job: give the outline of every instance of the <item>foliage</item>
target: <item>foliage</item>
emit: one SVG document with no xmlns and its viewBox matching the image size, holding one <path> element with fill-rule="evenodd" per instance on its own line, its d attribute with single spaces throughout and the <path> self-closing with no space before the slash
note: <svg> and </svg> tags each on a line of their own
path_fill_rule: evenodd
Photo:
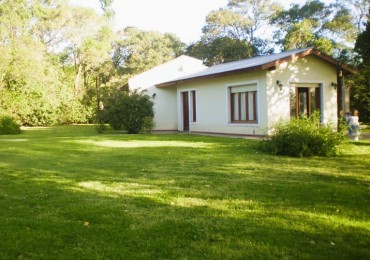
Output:
<svg viewBox="0 0 370 260">
<path fill-rule="evenodd" d="M 366 29 L 358 36 L 355 47 L 355 50 L 358 54 L 360 59 L 360 63 L 358 67 L 358 73 L 354 77 L 351 83 L 351 106 L 359 111 L 361 121 L 366 123 L 370 123 L 370 21 L 367 21 Z"/>
<path fill-rule="evenodd" d="M 120 32 L 120 39 L 115 42 L 113 61 L 117 69 L 123 74 L 134 75 L 142 72 L 168 61 L 179 56 L 184 53 L 185 45 L 175 36 L 168 33 L 162 34 L 158 32 L 147 31 L 143 31 L 133 27 L 128 27 Z"/>
<path fill-rule="evenodd" d="M 101 9 L 103 10 L 105 15 L 107 18 L 108 19 L 112 19 L 114 17 L 115 13 L 112 7 L 113 1 L 114 0 L 99 0 L 101 5 Z"/>
<path fill-rule="evenodd" d="M 206 24 L 203 28 L 203 34 L 200 40 L 188 46 L 187 53 L 192 56 L 202 59 L 205 65 L 209 66 L 227 62 L 239 60 L 263 54 L 271 53 L 274 49 L 269 47 L 268 40 L 264 38 L 262 33 L 267 25 L 269 20 L 281 6 L 270 0 L 259 1 L 245 0 L 229 0 L 227 7 L 209 13 L 206 18 Z"/>
<path fill-rule="evenodd" d="M 187 49 L 187 54 L 193 57 L 203 60 L 203 63 L 207 66 L 212 66 L 218 64 L 249 58 L 255 56 L 257 53 L 257 49 L 250 45 L 246 41 L 227 37 L 221 37 L 208 42 L 204 42 L 200 41 L 190 45 Z"/>
<path fill-rule="evenodd" d="M 122 129 L 126 130 L 130 134 L 136 134 L 143 130 L 148 131 L 150 127 L 149 118 L 153 119 L 154 114 L 153 109 L 153 102 L 150 97 L 143 92 L 129 92 L 118 90 L 112 93 L 104 102 L 105 106 L 102 117 L 101 118 L 112 126 L 113 129 L 118 130 Z"/>
<path fill-rule="evenodd" d="M 144 31 L 137 28 L 129 27 L 116 33 L 113 29 L 113 0 L 99 0 L 104 15 L 100 15 L 91 9 L 68 5 L 68 0 L 5 0 L 0 3 L 0 105 L 5 114 L 12 116 L 22 125 L 47 125 L 92 122 L 102 102 L 103 91 L 107 88 L 118 88 L 127 84 L 128 78 L 181 55 L 186 51 L 189 55 L 202 59 L 208 66 L 270 53 L 279 48 L 286 49 L 313 46 L 337 58 L 344 63 L 361 64 L 358 74 L 350 81 L 352 101 L 361 113 L 361 121 L 369 121 L 369 73 L 367 65 L 361 62 L 370 59 L 364 58 L 354 60 L 352 46 L 357 35 L 365 29 L 366 14 L 369 9 L 370 2 L 366 0 L 344 0 L 328 5 L 317 0 L 309 1 L 302 5 L 294 4 L 286 10 L 272 0 L 229 0 L 224 8 L 211 12 L 207 15 L 202 37 L 187 47 L 173 34 Z M 361 50 L 368 50 L 366 34 L 358 38 L 356 49 L 361 57 Z M 266 32 L 271 31 L 271 24 L 277 28 L 273 39 Z"/>
<path fill-rule="evenodd" d="M 20 134 L 21 132 L 20 125 L 16 123 L 16 122 L 12 117 L 6 116 L 0 116 L 0 135 L 11 134 Z"/>
<path fill-rule="evenodd" d="M 340 157 L 291 158 L 260 153 L 255 147 L 256 140 L 175 134 L 147 135 L 125 135 L 112 131 L 107 135 L 96 134 L 94 126 L 61 126 L 63 127 L 24 128 L 22 136 L 0 136 L 0 188 L 0 231 L 3 239 L 0 244 L 0 258 L 5 259 L 231 259 L 369 259 L 370 234 L 369 181 L 370 156 L 370 140 L 355 143 Z"/>
<path fill-rule="evenodd" d="M 332 156 L 338 154 L 340 146 L 344 143 L 345 137 L 342 133 L 335 131 L 331 125 L 322 125 L 320 122 L 320 115 L 317 113 L 308 118 L 291 119 L 289 122 L 284 121 L 277 123 L 273 128 L 273 134 L 269 137 L 267 141 L 263 141 L 262 148 L 275 154 L 301 157 L 312 156 Z"/>
<path fill-rule="evenodd" d="M 153 116 L 146 116 L 145 118 L 144 116 L 143 124 L 143 128 L 142 126 L 141 132 L 148 134 L 152 132 L 152 131 L 155 126 L 155 124 Z"/>
<path fill-rule="evenodd" d="M 0 63 L 0 103 L 5 112 L 18 120 L 23 125 L 44 125 L 86 122 L 92 118 L 91 108 L 82 103 L 90 85 L 92 71 L 99 67 L 101 63 L 110 58 L 109 54 L 110 50 L 109 33 L 104 24 L 99 21 L 99 17 L 92 10 L 81 8 L 70 8 L 65 0 L 52 0 L 48 1 L 38 0 L 28 1 L 24 0 L 4 1 L 0 6 L 0 56 L 3 58 Z M 64 47 L 63 55 L 56 53 Z"/>
<path fill-rule="evenodd" d="M 347 44 L 353 44 L 357 30 L 356 26 L 353 22 L 354 18 L 348 6 L 338 2 L 334 4 L 327 5 L 319 0 L 305 2 L 301 7 L 299 4 L 292 4 L 288 10 L 281 10 L 270 22 L 278 28 L 275 32 L 276 43 L 282 45 L 282 49 L 287 50 L 312 46 L 324 52 L 339 58 L 342 52 L 350 53 L 350 49 Z"/>
<path fill-rule="evenodd" d="M 101 134 L 102 134 L 107 131 L 108 128 L 106 124 L 102 123 L 100 123 L 96 125 L 96 131 Z"/>
</svg>

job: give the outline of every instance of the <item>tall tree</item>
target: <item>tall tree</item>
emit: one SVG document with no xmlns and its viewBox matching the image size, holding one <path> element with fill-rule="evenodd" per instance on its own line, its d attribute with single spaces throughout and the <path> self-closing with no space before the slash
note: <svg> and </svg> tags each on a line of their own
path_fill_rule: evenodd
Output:
<svg viewBox="0 0 370 260">
<path fill-rule="evenodd" d="M 334 4 L 327 5 L 319 0 L 309 0 L 301 6 L 298 4 L 293 4 L 288 10 L 284 10 L 280 12 L 272 19 L 271 23 L 279 28 L 275 31 L 274 38 L 278 40 L 275 42 L 285 50 L 313 46 L 327 53 L 340 57 L 342 53 L 347 53 L 350 49 L 349 45 L 353 44 L 356 36 L 356 28 L 353 22 L 353 15 L 347 7 L 339 2 Z"/>
<path fill-rule="evenodd" d="M 71 122 L 85 122 L 92 113 L 91 104 L 86 104 L 84 96 L 92 86 L 96 86 L 96 80 L 98 76 L 103 74 L 102 71 L 110 61 L 111 42 L 112 30 L 106 25 L 107 20 L 89 9 L 70 7 L 66 0 L 2 0 L 0 6 L 0 113 L 5 113 L 16 117 L 21 123 L 30 125 Z M 63 55 L 57 54 L 63 47 L 67 48 Z"/>
<path fill-rule="evenodd" d="M 170 60 L 184 53 L 185 44 L 180 41 L 177 37 L 171 34 L 162 34 L 158 32 L 147 31 L 143 31 L 133 27 L 129 27 L 120 32 L 120 38 L 116 43 L 114 49 L 114 54 L 113 59 L 116 66 L 121 72 L 122 74 L 131 75 L 137 74 Z"/>
<path fill-rule="evenodd" d="M 69 9 L 68 16 L 68 23 L 64 27 L 62 33 L 67 46 L 65 50 L 67 56 L 74 65 L 75 71 L 75 79 L 74 86 L 76 95 L 81 97 L 84 93 L 84 88 L 86 86 L 84 78 L 89 57 L 89 46 L 93 47 L 92 41 L 97 38 L 100 31 L 105 25 L 105 21 L 101 17 L 97 15 L 95 11 L 89 8 L 73 7 Z"/>
<path fill-rule="evenodd" d="M 0 9 L 0 56 L 4 58 L 0 60 L 0 106 L 4 113 L 17 117 L 18 120 L 24 124 L 41 124 L 50 123 L 54 120 L 53 115 L 58 103 L 56 96 L 60 89 L 61 85 L 61 76 L 57 65 L 54 61 L 53 56 L 48 51 L 48 47 L 43 40 L 48 33 L 39 30 L 42 24 L 46 27 L 45 20 L 48 14 L 49 19 L 62 11 L 62 1 L 20 0 L 9 1 L 1 2 Z M 58 26 L 49 22 L 50 28 L 55 28 Z"/>
<path fill-rule="evenodd" d="M 271 17 L 282 7 L 271 0 L 264 0 L 260 1 L 252 0 L 229 0 L 228 5 L 224 8 L 210 12 L 206 18 L 206 24 L 203 28 L 203 34 L 201 40 L 188 46 L 187 52 L 191 55 L 202 59 L 206 65 L 213 65 L 225 62 L 238 60 L 254 56 L 258 54 L 263 54 L 272 52 L 272 48 L 269 48 L 267 39 L 264 35 Z"/>
<path fill-rule="evenodd" d="M 370 7 L 370 1 L 368 0 L 336 0 L 337 3 L 341 3 L 349 5 L 353 13 L 354 19 L 356 21 L 355 23 L 359 32 L 365 30 L 366 24 L 366 22 L 369 18 L 367 14 Z"/>
<path fill-rule="evenodd" d="M 355 46 L 355 51 L 358 53 L 360 61 L 358 68 L 358 72 L 352 82 L 351 91 L 351 107 L 358 109 L 360 113 L 360 118 L 362 122 L 370 123 L 370 20 L 368 19 L 366 24 L 366 28 L 358 37 Z M 370 19 L 370 7 L 368 17 Z"/>
<path fill-rule="evenodd" d="M 102 10 L 104 11 L 104 15 L 106 16 L 108 20 L 112 19 L 114 17 L 115 13 L 113 9 L 112 5 L 114 1 L 115 0 L 99 0 L 101 5 Z"/>
<path fill-rule="evenodd" d="M 261 37 L 264 33 L 270 21 L 277 11 L 281 10 L 281 5 L 276 2 L 269 0 L 229 0 L 228 6 L 230 10 L 238 14 L 242 15 L 245 21 L 249 25 L 247 31 L 249 35 L 249 40 L 252 45 L 256 36 Z"/>
</svg>

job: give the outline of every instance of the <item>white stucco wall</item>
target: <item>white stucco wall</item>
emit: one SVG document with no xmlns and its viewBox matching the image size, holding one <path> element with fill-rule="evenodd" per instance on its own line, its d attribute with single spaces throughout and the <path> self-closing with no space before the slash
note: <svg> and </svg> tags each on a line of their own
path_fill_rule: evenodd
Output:
<svg viewBox="0 0 370 260">
<path fill-rule="evenodd" d="M 259 71 L 257 72 L 247 73 L 239 75 L 200 80 L 179 85 L 177 90 L 178 114 L 178 130 L 183 131 L 183 121 L 181 92 L 195 90 L 197 102 L 197 122 L 190 122 L 190 131 L 197 132 L 222 133 L 253 135 L 261 135 L 265 134 L 265 125 L 267 125 L 266 82 L 266 71 Z M 258 124 L 238 124 L 230 122 L 230 112 L 229 87 L 233 86 L 256 83 L 258 91 L 257 98 Z"/>
<path fill-rule="evenodd" d="M 276 70 L 268 72 L 267 77 L 267 94 L 268 98 L 267 102 L 268 106 L 268 126 L 271 127 L 274 123 L 280 119 L 290 120 L 290 99 L 289 92 L 294 90 L 293 84 L 302 84 L 306 83 L 311 84 L 321 84 L 321 106 L 323 123 L 331 123 L 336 124 L 337 120 L 337 94 L 336 89 L 331 86 L 331 82 L 336 82 L 336 68 L 331 64 L 315 56 L 307 56 L 288 63 L 284 63 L 277 66 Z M 278 79 L 283 85 L 281 92 L 276 83 Z"/>
<path fill-rule="evenodd" d="M 177 113 L 178 123 L 177 127 L 179 131 L 183 131 L 182 99 L 181 92 L 196 90 L 196 99 L 197 118 L 196 122 L 190 122 L 190 132 L 197 132 L 226 133 L 233 134 L 258 135 L 266 135 L 274 123 L 281 119 L 290 120 L 290 86 L 295 83 L 314 83 L 321 84 L 321 104 L 323 120 L 324 123 L 333 123 L 337 122 L 337 117 L 336 90 L 331 85 L 332 82 L 336 82 L 336 70 L 334 66 L 314 56 L 307 56 L 298 60 L 278 65 L 276 69 L 271 71 L 264 70 L 236 75 L 213 78 L 191 81 L 177 86 Z M 257 83 L 257 100 L 258 124 L 239 124 L 230 122 L 230 101 L 228 87 L 233 86 Z M 281 91 L 276 84 L 276 80 L 280 80 L 284 86 Z M 169 88 L 176 88 L 176 86 L 168 87 Z"/>
<path fill-rule="evenodd" d="M 164 82 L 169 81 L 197 72 L 206 68 L 206 66 L 202 65 L 202 61 L 194 58 L 183 55 L 173 60 L 158 66 L 129 79 L 129 86 L 130 90 L 138 89 L 139 90 L 146 90 L 148 95 L 153 96 L 154 104 L 154 111 L 155 115 L 154 117 L 155 125 L 154 130 L 177 130 L 177 93 L 176 88 L 156 88 L 155 85 Z"/>
</svg>

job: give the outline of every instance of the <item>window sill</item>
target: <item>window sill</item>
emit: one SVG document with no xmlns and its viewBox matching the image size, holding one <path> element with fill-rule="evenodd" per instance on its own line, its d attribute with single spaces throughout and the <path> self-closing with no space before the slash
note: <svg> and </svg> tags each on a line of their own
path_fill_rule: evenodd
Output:
<svg viewBox="0 0 370 260">
<path fill-rule="evenodd" d="M 258 122 L 253 122 L 255 123 L 249 122 L 250 123 L 246 122 L 230 122 L 226 125 L 232 127 L 259 127 L 259 126 Z"/>
</svg>

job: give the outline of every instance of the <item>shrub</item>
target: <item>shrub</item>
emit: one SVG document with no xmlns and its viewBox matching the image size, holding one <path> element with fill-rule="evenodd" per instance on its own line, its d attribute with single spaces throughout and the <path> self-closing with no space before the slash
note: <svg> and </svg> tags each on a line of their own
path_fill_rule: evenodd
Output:
<svg viewBox="0 0 370 260">
<path fill-rule="evenodd" d="M 124 129 L 130 134 L 136 134 L 148 127 L 148 121 L 147 117 L 153 118 L 154 114 L 153 109 L 153 102 L 150 97 L 143 92 L 127 92 L 119 91 L 112 94 L 105 102 L 105 110 L 103 114 L 106 122 L 110 124 L 115 130 L 119 130 Z"/>
<path fill-rule="evenodd" d="M 108 127 L 104 124 L 102 123 L 98 123 L 100 124 L 97 124 L 95 128 L 96 128 L 97 133 L 102 134 L 105 132 L 106 132 L 107 128 Z"/>
<path fill-rule="evenodd" d="M 332 156 L 338 154 L 339 148 L 345 141 L 345 136 L 341 133 L 336 132 L 331 125 L 324 125 L 320 123 L 320 115 L 317 113 L 308 118 L 293 119 L 287 122 L 280 122 L 275 125 L 273 134 L 263 143 L 263 148 L 275 154 L 301 157 L 318 155 L 319 156 Z"/>
<path fill-rule="evenodd" d="M 141 131 L 144 133 L 151 133 L 155 125 L 154 118 L 150 116 L 146 116 L 144 119 L 143 124 L 143 126 Z"/>
<path fill-rule="evenodd" d="M 14 119 L 8 116 L 4 116 L 0 117 L 0 134 L 21 134 L 20 125 L 16 123 Z"/>
</svg>

